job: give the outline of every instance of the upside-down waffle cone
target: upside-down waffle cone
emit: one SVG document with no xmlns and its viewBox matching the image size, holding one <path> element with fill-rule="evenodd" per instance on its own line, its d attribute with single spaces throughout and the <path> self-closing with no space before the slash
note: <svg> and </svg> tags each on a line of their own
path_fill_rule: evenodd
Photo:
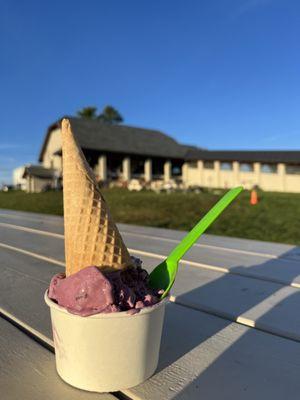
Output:
<svg viewBox="0 0 300 400">
<path fill-rule="evenodd" d="M 110 215 L 107 204 L 101 194 L 94 174 L 87 162 L 72 132 L 70 121 L 63 118 L 62 123 L 63 178 L 64 213 L 65 247 L 66 269 L 66 275 L 68 276 L 88 266 L 94 265 L 107 270 L 120 269 L 125 268 L 131 264 L 131 258 L 118 230 Z"/>
</svg>

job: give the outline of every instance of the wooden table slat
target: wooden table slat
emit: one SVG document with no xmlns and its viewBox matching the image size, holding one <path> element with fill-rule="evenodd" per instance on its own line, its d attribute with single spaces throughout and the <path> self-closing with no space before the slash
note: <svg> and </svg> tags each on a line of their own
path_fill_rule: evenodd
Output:
<svg viewBox="0 0 300 400">
<path fill-rule="evenodd" d="M 250 276 L 294 286 L 300 287 L 300 260 L 284 258 L 280 259 L 266 259 L 256 256 L 203 249 L 195 246 L 184 258 L 187 263 L 191 263 L 199 268 L 208 268 L 241 275 Z M 42 235 L 38 233 L 26 232 L 16 229 L 0 225 L 0 243 L 9 244 L 27 251 L 36 252 L 45 256 L 53 258 L 54 253 L 57 260 L 64 262 L 64 248 L 63 237 L 55 237 Z M 153 254 L 157 254 L 161 257 L 166 256 L 174 246 L 174 243 L 164 242 L 153 240 L 149 240 L 138 236 L 132 237 L 124 235 L 125 242 L 130 249 L 137 249 L 131 253 L 137 255 L 146 253 Z M 23 240 L 26 234 L 27 240 Z"/>
<path fill-rule="evenodd" d="M 14 326 L 0 317 L 0 385 L 1 399 L 6 400 L 51 400 L 55 399 L 72 400 L 87 400 L 91 399 L 106 400 L 116 400 L 116 397 L 110 394 L 100 394 L 84 392 L 65 384 L 59 377 L 56 372 L 54 354 L 49 351 L 33 340 Z"/>
<path fill-rule="evenodd" d="M 157 373 L 145 383 L 124 392 L 133 399 L 215 399 L 241 398 L 246 400 L 256 398 L 297 399 L 300 388 L 299 374 L 300 360 L 300 342 L 280 337 L 285 336 L 300 340 L 300 318 L 298 314 L 300 302 L 300 290 L 274 282 L 277 278 L 294 281 L 299 280 L 300 265 L 297 261 L 299 248 L 292 246 L 272 244 L 228 238 L 222 241 L 220 237 L 206 235 L 203 242 L 213 247 L 196 247 L 187 255 L 190 259 L 226 267 L 234 273 L 225 273 L 202 267 L 182 265 L 173 292 L 177 304 L 171 303 L 167 306 L 166 318 L 163 335 L 161 356 Z M 0 265 L 1 272 L 0 285 L 0 311 L 47 342 L 51 344 L 51 333 L 49 311 L 43 301 L 43 295 L 53 274 L 63 270 L 61 266 L 16 251 L 19 246 L 28 251 L 64 261 L 62 238 L 42 235 L 8 228 L 5 223 L 61 234 L 62 218 L 0 210 L 0 241 L 16 247 L 16 249 L 1 248 Z M 183 232 L 120 225 L 128 233 L 124 235 L 126 242 L 150 254 L 142 257 L 148 270 L 158 263 L 158 258 L 150 255 L 152 251 L 165 255 L 174 245 L 174 240 L 179 240 Z M 224 245 L 244 249 L 244 253 L 212 248 Z M 23 333 L 12 327 L 18 333 L 38 347 L 33 352 L 40 348 L 52 357 L 51 353 L 30 339 Z M 237 319 L 242 323 L 257 327 L 272 334 L 231 322 L 230 319 Z M 171 240 L 156 241 L 150 235 L 157 235 Z M 2 336 L 6 338 L 7 328 L 1 333 L 1 322 L 0 318 L 0 349 Z M 247 277 L 252 270 L 258 279 Z M 0 355 L 0 386 L 2 377 Z M 245 254 L 249 251 L 262 254 Z M 50 384 L 56 385 L 56 379 L 52 382 L 51 377 Z"/>
<path fill-rule="evenodd" d="M 225 318 L 259 328 L 275 334 L 295 339 L 300 341 L 300 290 L 270 282 L 229 274 L 186 266 L 181 266 L 172 293 L 175 298 L 175 302 L 194 308 L 212 313 Z M 0 282 L 0 305 L 5 303 L 5 308 L 13 313 L 19 313 L 33 296 L 42 296 L 48 285 L 52 276 L 56 273 L 62 272 L 64 268 L 47 262 L 6 249 L 1 249 L 1 264 L 2 278 Z M 150 271 L 158 260 L 149 257 L 143 257 L 145 267 Z M 14 303 L 14 294 L 16 290 L 22 294 L 21 305 Z M 25 283 L 29 281 L 30 285 Z"/>
<path fill-rule="evenodd" d="M 238 250 L 252 251 L 264 254 L 265 253 L 279 256 L 289 251 L 290 257 L 294 257 L 300 260 L 300 246 L 268 242 L 246 239 L 221 236 L 209 234 L 204 234 L 201 239 L 201 243 L 213 246 L 230 248 Z M 50 228 L 58 233 L 63 233 L 63 218 L 58 216 L 36 213 L 18 211 L 6 209 L 0 209 L 0 220 L 4 222 L 9 221 L 12 223 L 17 223 L 26 226 L 39 227 L 44 226 L 45 230 L 50 230 Z M 125 224 L 118 224 L 121 230 L 129 232 L 142 234 L 150 236 L 180 240 L 186 233 L 185 231 L 181 231 L 169 229 L 151 227 L 147 227 Z"/>
<path fill-rule="evenodd" d="M 134 388 L 129 389 L 123 392 L 135 400 L 147 400 L 160 399 L 164 400 L 179 399 L 198 399 L 203 397 L 207 400 L 238 398 L 245 400 L 256 398 L 271 398 L 275 400 L 280 400 L 285 397 L 291 400 L 297 399 L 300 388 L 299 374 L 300 364 L 300 347 L 298 343 L 251 329 L 210 315 L 171 303 L 167 306 L 159 366 L 156 374 L 146 382 Z M 41 326 L 45 334 L 43 319 L 46 315 L 41 302 L 34 301 L 30 308 L 34 316 L 36 326 Z M 58 377 L 52 384 L 53 387 L 60 382 Z"/>
</svg>

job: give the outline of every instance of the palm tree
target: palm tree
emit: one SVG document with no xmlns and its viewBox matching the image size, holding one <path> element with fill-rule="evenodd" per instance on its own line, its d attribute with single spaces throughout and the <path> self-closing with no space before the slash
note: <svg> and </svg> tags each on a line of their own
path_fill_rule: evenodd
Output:
<svg viewBox="0 0 300 400">
<path fill-rule="evenodd" d="M 97 118 L 103 122 L 103 123 L 110 124 L 118 124 L 123 122 L 123 118 L 119 112 L 114 108 L 113 107 L 108 105 L 108 106 L 105 107 L 102 112 Z"/>
<path fill-rule="evenodd" d="M 95 119 L 96 117 L 97 108 L 92 106 L 87 106 L 89 107 L 85 107 L 78 111 L 77 114 L 79 117 L 84 118 Z"/>
</svg>

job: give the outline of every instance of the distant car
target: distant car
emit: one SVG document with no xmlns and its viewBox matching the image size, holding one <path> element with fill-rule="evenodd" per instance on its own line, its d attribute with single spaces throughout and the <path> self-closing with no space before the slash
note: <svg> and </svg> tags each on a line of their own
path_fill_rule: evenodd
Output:
<svg viewBox="0 0 300 400">
<path fill-rule="evenodd" d="M 201 193 L 204 190 L 199 186 L 196 185 L 192 185 L 188 187 L 188 191 L 190 191 L 197 194 Z"/>
<path fill-rule="evenodd" d="M 14 186 L 12 185 L 3 185 L 2 187 L 2 191 L 7 192 L 10 190 L 13 190 L 14 188 Z"/>
<path fill-rule="evenodd" d="M 127 187 L 127 183 L 125 181 L 119 180 L 111 180 L 108 184 L 108 188 L 125 188 Z"/>
<path fill-rule="evenodd" d="M 43 192 L 47 192 L 53 190 L 53 189 L 52 185 L 48 183 L 49 184 L 45 184 L 42 189 L 41 191 Z"/>
<path fill-rule="evenodd" d="M 155 180 L 150 182 L 150 189 L 157 193 L 161 193 L 159 192 L 163 191 L 163 189 L 164 181 L 162 180 Z"/>
<path fill-rule="evenodd" d="M 143 189 L 143 185 L 141 183 L 138 179 L 131 179 L 133 180 L 129 180 L 131 181 L 129 182 L 127 187 L 129 191 L 141 191 Z"/>
<path fill-rule="evenodd" d="M 176 181 L 172 179 L 168 181 L 163 183 L 163 190 L 167 192 L 172 192 L 178 189 L 179 186 L 178 185 Z"/>
</svg>

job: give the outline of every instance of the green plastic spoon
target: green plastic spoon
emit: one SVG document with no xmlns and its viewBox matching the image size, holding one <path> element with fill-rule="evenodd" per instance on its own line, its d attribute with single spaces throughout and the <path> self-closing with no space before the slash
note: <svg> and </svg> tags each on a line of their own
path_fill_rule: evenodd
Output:
<svg viewBox="0 0 300 400">
<path fill-rule="evenodd" d="M 243 187 L 239 187 L 232 189 L 223 196 L 213 207 L 181 241 L 171 252 L 168 257 L 151 272 L 149 279 L 149 286 L 156 289 L 163 289 L 164 291 L 161 297 L 162 298 L 166 297 L 174 283 L 178 268 L 178 263 L 183 256 L 214 221 L 240 193 L 243 189 Z"/>
</svg>

